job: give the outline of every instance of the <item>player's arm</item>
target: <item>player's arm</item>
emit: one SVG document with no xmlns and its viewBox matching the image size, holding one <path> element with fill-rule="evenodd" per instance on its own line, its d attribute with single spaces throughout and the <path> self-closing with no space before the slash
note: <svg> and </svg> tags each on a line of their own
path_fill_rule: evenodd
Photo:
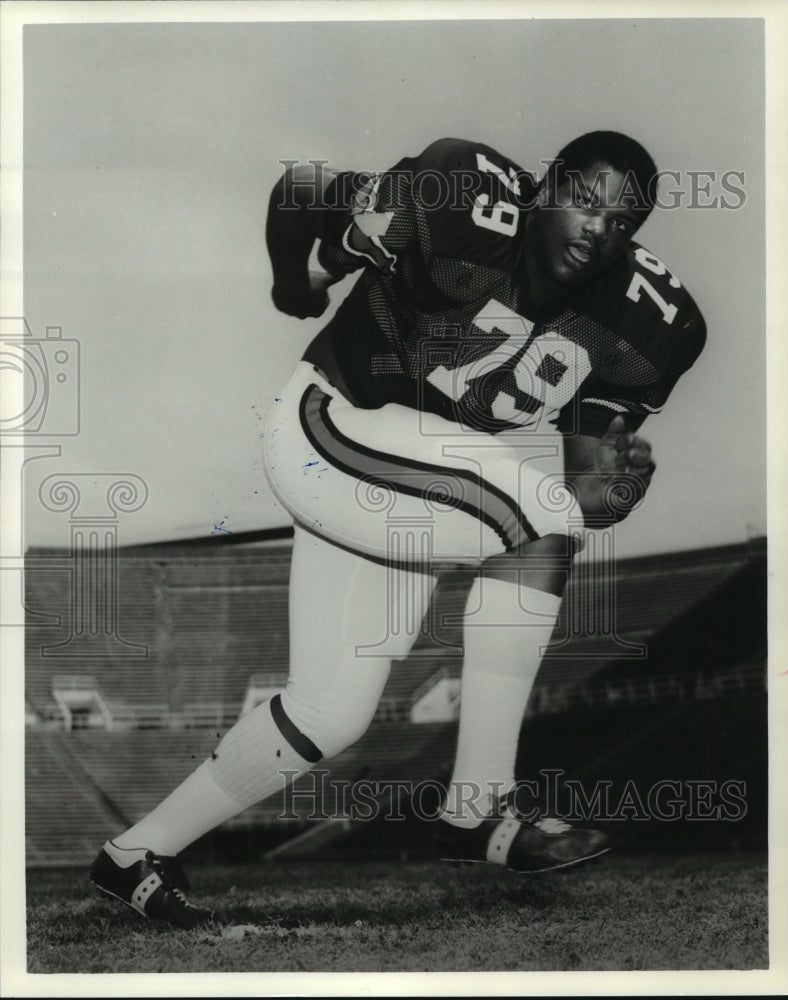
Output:
<svg viewBox="0 0 788 1000">
<path fill-rule="evenodd" d="M 440 139 L 426 147 L 417 157 L 405 157 L 384 173 L 334 171 L 312 164 L 287 170 L 274 189 L 268 212 L 267 239 L 274 272 L 273 300 L 280 310 L 301 317 L 321 315 L 328 303 L 326 287 L 354 271 L 367 267 L 391 278 L 405 259 L 410 256 L 420 268 L 447 239 L 453 239 L 456 225 L 471 215 L 457 212 L 453 197 L 444 197 L 461 178 L 465 201 L 485 183 L 510 195 L 520 187 L 515 167 L 505 160 L 509 172 L 487 160 L 488 147 L 456 139 Z M 496 233 L 507 255 L 517 216 L 516 206 L 496 200 L 503 195 L 484 193 L 487 199 L 478 206 L 483 220 L 472 224 L 478 236 L 480 226 L 487 237 L 484 254 L 489 265 L 495 248 L 491 244 Z M 315 242 L 319 241 L 318 259 L 327 274 L 309 274 L 308 261 Z M 419 209 L 426 216 L 429 235 L 416 223 Z M 492 223 L 484 213 L 491 202 Z"/>
<path fill-rule="evenodd" d="M 615 384 L 595 375 L 585 381 L 578 398 L 563 411 L 557 425 L 564 435 L 565 475 L 588 524 L 598 526 L 623 520 L 642 500 L 656 470 L 649 442 L 636 432 L 648 415 L 659 414 L 680 377 L 694 364 L 703 349 L 707 333 L 704 320 L 691 297 L 662 262 L 639 246 L 634 253 L 634 267 L 628 279 L 625 310 L 619 321 L 620 335 L 644 346 L 647 361 L 656 378 L 647 382 Z"/>
<path fill-rule="evenodd" d="M 324 235 L 326 203 L 325 195 L 336 173 L 318 164 L 306 164 L 289 167 L 274 187 L 269 203 L 266 227 L 266 240 L 273 270 L 272 298 L 277 308 L 287 314 L 301 318 L 321 316 L 328 305 L 327 288 L 342 277 L 309 270 L 308 263 L 314 243 Z"/>
<path fill-rule="evenodd" d="M 651 481 L 655 469 L 650 442 L 628 430 L 625 416 L 620 414 L 615 416 L 601 438 L 585 434 L 564 436 L 564 461 L 566 481 L 575 495 L 588 525 L 598 526 L 623 520 L 642 499 Z"/>
</svg>

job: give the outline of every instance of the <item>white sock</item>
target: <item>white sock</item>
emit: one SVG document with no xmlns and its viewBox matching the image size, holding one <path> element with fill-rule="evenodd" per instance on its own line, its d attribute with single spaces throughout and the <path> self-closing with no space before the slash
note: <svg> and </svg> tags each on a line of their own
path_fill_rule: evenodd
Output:
<svg viewBox="0 0 788 1000">
<path fill-rule="evenodd" d="M 162 855 L 174 855 L 205 833 L 241 812 L 243 807 L 234 799 L 229 796 L 217 785 L 212 773 L 213 760 L 205 761 L 168 796 L 146 816 L 128 830 L 113 839 L 113 843 L 121 849 L 144 848 Z"/>
<path fill-rule="evenodd" d="M 491 812 L 495 798 L 506 794 L 515 784 L 514 769 L 522 720 L 544 650 L 550 639 L 561 603 L 558 596 L 495 578 L 477 577 L 471 588 L 466 606 L 459 734 L 454 767 L 442 819 L 457 825 L 474 828 Z"/>
<path fill-rule="evenodd" d="M 180 785 L 142 820 L 113 840 L 114 845 L 121 849 L 146 848 L 163 855 L 175 855 L 201 836 L 261 800 L 282 789 L 293 777 L 292 772 L 303 773 L 314 766 L 298 754 L 283 736 L 271 714 L 270 702 L 258 706 L 235 724 L 220 742 L 214 755 L 205 761 Z M 281 772 L 291 772 L 285 778 Z"/>
</svg>

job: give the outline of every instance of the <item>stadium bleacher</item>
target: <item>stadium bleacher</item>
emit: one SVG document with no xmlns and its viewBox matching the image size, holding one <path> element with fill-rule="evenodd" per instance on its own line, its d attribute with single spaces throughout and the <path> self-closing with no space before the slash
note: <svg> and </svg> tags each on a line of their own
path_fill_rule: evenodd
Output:
<svg viewBox="0 0 788 1000">
<path fill-rule="evenodd" d="M 239 714 L 250 685 L 280 687 L 287 670 L 287 593 L 290 547 L 286 541 L 226 545 L 214 540 L 120 550 L 117 558 L 119 609 L 114 636 L 99 636 L 91 655 L 77 659 L 67 654 L 72 624 L 70 580 L 65 554 L 38 553 L 58 568 L 27 573 L 26 675 L 28 864 L 83 863 L 93 854 L 97 840 L 140 817 L 203 759 Z M 528 740 L 521 750 L 520 769 L 556 766 L 582 776 L 636 767 L 645 779 L 674 764 L 666 746 L 698 746 L 701 705 L 711 699 L 722 731 L 733 731 L 732 706 L 737 697 L 752 702 L 730 744 L 743 748 L 732 757 L 716 754 L 731 776 L 738 761 L 754 781 L 765 758 L 765 736 L 758 743 L 764 697 L 765 619 L 736 617 L 735 607 L 762 600 L 766 577 L 765 542 L 760 539 L 747 544 L 619 561 L 614 579 L 589 565 L 571 582 L 551 648 L 529 704 Z M 433 599 L 431 624 L 406 660 L 394 663 L 376 719 L 363 739 L 328 764 L 330 781 L 351 783 L 359 779 L 415 781 L 447 775 L 456 739 L 456 721 L 410 722 L 414 706 L 437 678 L 458 677 L 461 667 L 461 614 L 470 579 L 464 574 L 444 573 Z M 62 691 L 72 677 L 74 692 L 94 687 L 111 720 L 107 726 L 101 712 L 73 712 L 73 731 L 65 731 Z M 249 810 L 234 822 L 240 827 L 269 826 L 283 809 L 281 795 Z M 612 628 L 584 632 L 575 620 L 581 609 L 599 608 L 603 603 Z M 714 644 L 714 662 L 699 662 L 699 651 L 708 648 L 711 622 L 727 623 L 731 638 Z M 342 814 L 330 783 L 320 806 L 327 814 Z M 51 808 L 66 788 L 68 807 Z M 59 616 L 56 624 L 42 624 L 41 613 Z M 295 790 L 312 788 L 306 777 Z"/>
<path fill-rule="evenodd" d="M 28 728 L 25 734 L 25 757 L 27 790 L 25 816 L 27 861 L 29 865 L 44 866 L 83 862 L 95 854 L 96 844 L 124 829 L 126 825 L 115 809 L 101 793 L 89 774 L 73 760 L 68 734 Z"/>
</svg>

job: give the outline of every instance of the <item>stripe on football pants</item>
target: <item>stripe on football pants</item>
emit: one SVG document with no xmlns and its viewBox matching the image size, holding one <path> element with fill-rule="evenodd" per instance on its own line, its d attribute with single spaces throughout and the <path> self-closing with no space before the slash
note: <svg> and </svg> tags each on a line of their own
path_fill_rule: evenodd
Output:
<svg viewBox="0 0 788 1000">
<path fill-rule="evenodd" d="M 286 713 L 281 703 L 281 696 L 277 693 L 270 701 L 270 709 L 273 720 L 282 735 L 296 752 L 308 763 L 318 763 L 322 758 L 322 752 L 308 737 L 299 730 Z"/>
<path fill-rule="evenodd" d="M 535 541 L 539 536 L 515 501 L 500 489 L 469 470 L 431 464 L 372 449 L 348 438 L 340 432 L 329 416 L 328 407 L 331 397 L 315 384 L 311 384 L 302 397 L 300 405 L 300 421 L 305 434 L 316 451 L 334 467 L 357 479 L 395 492 L 417 497 L 461 510 L 492 528 L 509 551 L 528 541 Z"/>
</svg>

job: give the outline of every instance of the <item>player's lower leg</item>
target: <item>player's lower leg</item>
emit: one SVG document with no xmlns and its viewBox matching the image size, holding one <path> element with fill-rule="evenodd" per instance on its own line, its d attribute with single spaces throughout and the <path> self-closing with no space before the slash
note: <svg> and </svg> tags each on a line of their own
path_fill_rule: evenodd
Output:
<svg viewBox="0 0 788 1000">
<path fill-rule="evenodd" d="M 147 816 L 103 847 L 91 868 L 91 880 L 101 891 L 126 903 L 143 916 L 165 920 L 181 927 L 192 927 L 209 916 L 191 905 L 186 896 L 188 883 L 174 856 L 200 836 L 284 787 L 286 781 L 309 769 L 320 759 L 320 751 L 288 720 L 278 696 L 253 710 L 232 727 L 218 745 L 217 750 Z"/>
<path fill-rule="evenodd" d="M 521 726 L 528 700 L 541 662 L 542 650 L 550 640 L 560 605 L 560 597 L 530 588 L 514 586 L 497 579 L 476 578 L 469 594 L 464 631 L 464 661 L 461 680 L 460 722 L 456 755 L 446 803 L 446 819 L 458 825 L 473 827 L 492 811 L 494 800 L 505 796 L 515 784 L 514 768 Z"/>
<path fill-rule="evenodd" d="M 291 587 L 291 671 L 286 692 L 257 707 L 230 728 L 213 755 L 144 818 L 103 848 L 91 872 L 95 885 L 144 913 L 189 926 L 192 915 L 182 910 L 175 886 L 158 887 L 153 904 L 143 892 L 144 909 L 135 905 L 133 877 L 140 873 L 140 883 L 153 878 L 148 855 L 152 853 L 155 863 L 174 861 L 173 856 L 204 834 L 258 802 L 279 791 L 324 758 L 331 758 L 358 739 L 369 725 L 388 676 L 391 659 L 406 656 L 430 599 L 434 580 L 381 565 L 344 551 L 297 528 L 291 569 L 299 587 Z M 389 602 L 412 611 L 392 630 L 389 620 Z M 328 627 L 320 634 L 313 617 L 317 607 Z"/>
<path fill-rule="evenodd" d="M 294 777 L 310 769 L 322 756 L 320 750 L 292 724 L 281 705 L 281 697 L 260 705 L 238 721 L 225 735 L 210 758 L 205 761 L 177 788 L 145 817 L 114 840 L 116 847 L 124 848 L 145 847 L 163 855 L 174 855 L 206 833 L 254 804 L 283 789 L 286 782 L 284 775 Z"/>
<path fill-rule="evenodd" d="M 443 815 L 438 825 L 439 849 L 448 857 L 477 861 L 490 861 L 523 871 L 539 871 L 571 864 L 607 850 L 603 836 L 595 831 L 576 831 L 554 816 L 526 824 L 513 816 L 499 819 L 500 804 L 515 785 L 515 763 L 524 713 L 543 655 L 554 628 L 571 559 L 565 536 L 549 536 L 530 546 L 528 555 L 490 559 L 474 582 L 466 604 L 460 722 L 456 757 Z"/>
</svg>

